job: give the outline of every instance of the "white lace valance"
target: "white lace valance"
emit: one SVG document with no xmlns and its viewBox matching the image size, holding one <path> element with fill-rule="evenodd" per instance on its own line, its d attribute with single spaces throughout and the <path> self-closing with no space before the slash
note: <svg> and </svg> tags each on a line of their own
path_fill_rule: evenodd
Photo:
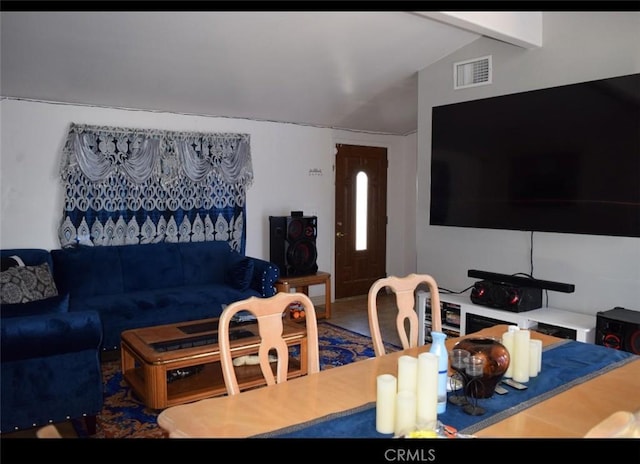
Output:
<svg viewBox="0 0 640 464">
<path fill-rule="evenodd" d="M 142 184 L 153 177 L 164 186 L 175 185 L 183 175 L 195 183 L 204 182 L 213 175 L 228 184 L 240 184 L 246 189 L 253 182 L 253 175 L 250 150 L 250 138 L 249 134 L 184 132 L 83 125 L 71 123 L 62 157 L 61 174 L 63 178 L 67 177 L 70 171 L 77 168 L 92 182 L 106 182 L 110 177 L 124 174 L 131 183 Z"/>
</svg>

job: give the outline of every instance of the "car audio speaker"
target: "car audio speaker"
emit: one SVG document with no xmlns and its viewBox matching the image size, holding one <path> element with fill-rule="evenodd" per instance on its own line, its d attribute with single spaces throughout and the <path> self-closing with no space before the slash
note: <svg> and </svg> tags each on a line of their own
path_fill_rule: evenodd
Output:
<svg viewBox="0 0 640 464">
<path fill-rule="evenodd" d="M 615 306 L 612 310 L 596 312 L 596 344 L 619 350 L 630 352 L 636 354 L 640 354 L 640 312 Z"/>
<path fill-rule="evenodd" d="M 317 216 L 305 216 L 298 212 L 292 212 L 292 216 L 270 216 L 270 261 L 279 267 L 280 275 L 284 277 L 308 275 L 316 273 L 318 269 L 316 241 L 317 237 Z"/>
</svg>

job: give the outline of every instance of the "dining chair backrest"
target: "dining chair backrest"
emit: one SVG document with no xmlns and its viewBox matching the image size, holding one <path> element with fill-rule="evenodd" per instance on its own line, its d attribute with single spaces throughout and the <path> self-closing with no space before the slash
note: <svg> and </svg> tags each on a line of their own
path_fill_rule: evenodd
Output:
<svg viewBox="0 0 640 464">
<path fill-rule="evenodd" d="M 306 356 L 307 374 L 319 372 L 319 354 L 317 320 L 314 306 L 308 296 L 302 293 L 294 293 L 280 292 L 271 297 L 265 298 L 252 297 L 232 303 L 224 309 L 219 319 L 218 336 L 220 352 L 220 360 L 227 393 L 233 395 L 240 393 L 240 390 L 233 360 L 233 355 L 230 344 L 230 326 L 234 315 L 241 311 L 247 311 L 255 316 L 261 341 L 258 350 L 259 366 L 267 385 L 272 385 L 286 381 L 289 367 L 289 349 L 283 337 L 283 319 L 292 304 L 301 305 L 305 315 L 307 346 L 306 350 L 300 349 L 300 356 Z M 276 359 L 276 376 L 272 371 L 270 355 L 275 351 Z"/>
<path fill-rule="evenodd" d="M 36 434 L 37 438 L 49 439 L 56 438 L 63 438 L 59 430 L 55 424 L 48 424 L 36 430 Z"/>
<path fill-rule="evenodd" d="M 418 346 L 419 325 L 425 321 L 418 321 L 418 314 L 415 307 L 416 302 L 415 291 L 422 285 L 426 285 L 430 293 L 432 330 L 441 332 L 441 313 L 439 293 L 437 283 L 431 275 L 413 273 L 403 277 L 391 276 L 379 279 L 372 284 L 368 293 L 368 315 L 370 331 L 376 356 L 380 356 L 386 353 L 380 327 L 378 305 L 378 294 L 381 289 L 388 288 L 394 293 L 397 307 L 396 326 L 403 349 Z M 409 325 L 407 335 L 407 320 Z"/>
</svg>

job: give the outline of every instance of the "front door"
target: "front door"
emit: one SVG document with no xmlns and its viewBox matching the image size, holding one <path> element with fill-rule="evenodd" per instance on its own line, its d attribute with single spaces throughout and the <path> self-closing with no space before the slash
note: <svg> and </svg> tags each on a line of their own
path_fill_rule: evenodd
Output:
<svg viewBox="0 0 640 464">
<path fill-rule="evenodd" d="M 372 284 L 378 279 L 386 276 L 386 237 L 387 215 L 386 208 L 387 186 L 387 148 L 337 144 L 335 184 L 335 299 L 367 294 Z"/>
</svg>

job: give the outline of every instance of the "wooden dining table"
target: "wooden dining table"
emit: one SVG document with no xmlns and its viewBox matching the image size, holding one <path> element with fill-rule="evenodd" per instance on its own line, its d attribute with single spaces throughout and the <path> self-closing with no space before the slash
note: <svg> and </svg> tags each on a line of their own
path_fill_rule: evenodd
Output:
<svg viewBox="0 0 640 464">
<path fill-rule="evenodd" d="M 394 352 L 322 371 L 272 386 L 246 391 L 238 395 L 216 397 L 168 408 L 160 413 L 157 422 L 170 438 L 241 438 L 265 434 L 359 407 L 376 401 L 376 377 L 382 374 L 397 374 L 398 358 L 403 355 L 415 356 L 429 350 L 429 345 Z M 553 395 L 529 407 L 475 432 L 474 437 L 501 438 L 579 438 L 616 411 L 640 411 L 640 357 Z M 446 343 L 449 350 L 461 337 L 500 337 L 507 329 L 507 325 L 497 325 L 466 336 L 448 339 Z M 541 340 L 544 347 L 558 343 L 564 340 L 531 330 L 531 338 Z"/>
</svg>

